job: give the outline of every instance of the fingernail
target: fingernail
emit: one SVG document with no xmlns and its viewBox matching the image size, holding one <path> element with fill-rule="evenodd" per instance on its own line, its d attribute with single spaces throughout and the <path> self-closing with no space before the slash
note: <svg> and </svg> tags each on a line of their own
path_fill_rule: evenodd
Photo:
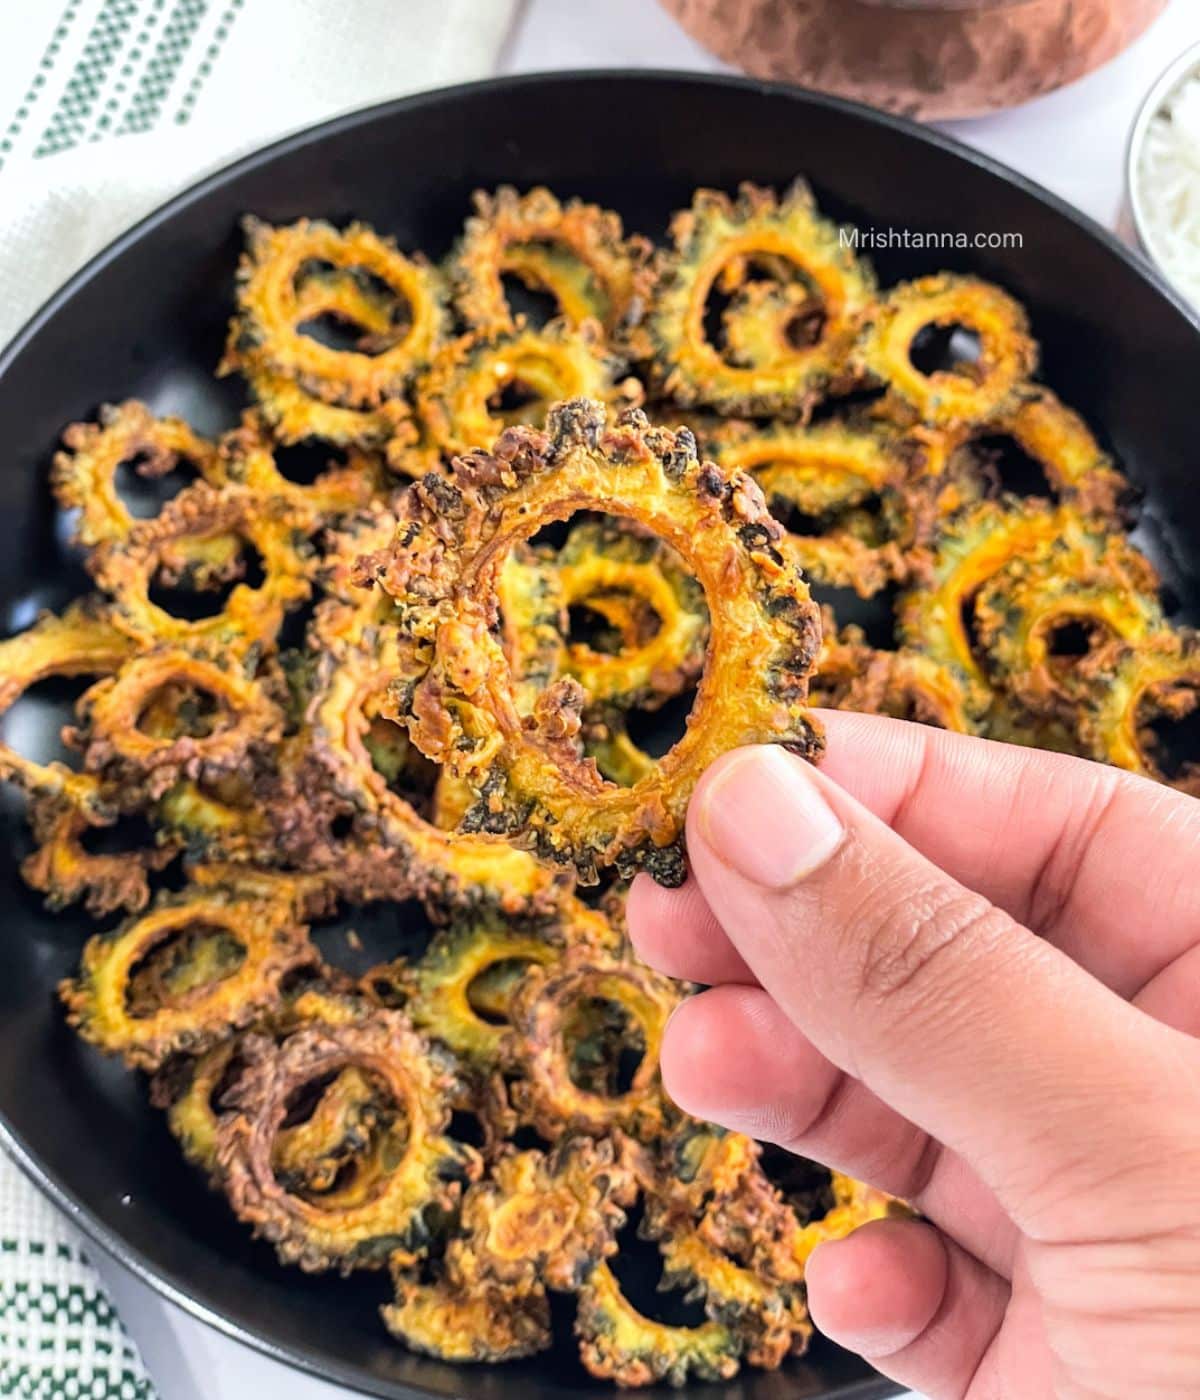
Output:
<svg viewBox="0 0 1200 1400">
<path fill-rule="evenodd" d="M 761 746 L 739 753 L 701 790 L 699 820 L 701 834 L 717 856 L 748 880 L 769 889 L 786 889 L 822 866 L 839 846 L 845 829 L 806 772 L 804 763 L 778 746 Z"/>
</svg>

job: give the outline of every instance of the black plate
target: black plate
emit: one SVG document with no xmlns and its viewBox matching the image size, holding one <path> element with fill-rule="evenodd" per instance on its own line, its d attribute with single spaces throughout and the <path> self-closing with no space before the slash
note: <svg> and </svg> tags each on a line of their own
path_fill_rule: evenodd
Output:
<svg viewBox="0 0 1200 1400">
<path fill-rule="evenodd" d="M 0 598 L 9 631 L 27 625 L 40 605 L 58 606 L 85 586 L 45 487 L 49 455 L 65 422 L 92 414 L 99 402 L 135 395 L 210 432 L 231 424 L 240 402 L 236 383 L 215 381 L 239 247 L 238 218 L 247 209 L 276 222 L 307 214 L 368 220 L 407 246 L 441 254 L 462 222 L 474 187 L 542 182 L 619 209 L 630 228 L 656 235 L 698 184 L 731 188 L 745 178 L 778 185 L 806 172 L 827 212 L 867 227 L 958 234 L 1016 233 L 1022 248 L 877 249 L 873 256 L 883 281 L 941 268 L 969 270 L 999 280 L 1030 307 L 1048 381 L 1087 415 L 1147 493 L 1149 542 L 1181 599 L 1193 597 L 1200 549 L 1200 508 L 1194 482 L 1200 334 L 1182 306 L 1109 236 L 1031 184 L 944 138 L 849 104 L 731 78 L 596 72 L 511 79 L 414 97 L 328 123 L 253 156 L 177 198 L 103 253 L 36 317 L 0 359 Z M 8 911 L 0 952 L 0 1107 L 7 1143 L 33 1177 L 101 1244 L 179 1304 L 240 1339 L 323 1377 L 385 1396 L 471 1393 L 483 1400 L 551 1400 L 598 1389 L 571 1362 L 552 1360 L 467 1372 L 414 1357 L 388 1342 L 374 1311 L 387 1289 L 381 1277 L 311 1278 L 278 1267 L 183 1164 L 137 1077 L 95 1054 L 68 1031 L 52 995 L 57 979 L 73 969 L 89 923 L 77 915 L 49 916 L 18 881 L 15 864 L 28 841 L 11 805 L 3 813 L 3 892 Z M 893 1393 L 867 1366 L 828 1346 L 777 1376 L 748 1373 L 730 1386 L 701 1389 L 739 1400 L 872 1397 Z M 42 689 L 8 716 L 7 735 L 45 736 L 65 697 Z M 367 921 L 367 950 L 396 940 L 398 915 L 393 910 Z"/>
</svg>

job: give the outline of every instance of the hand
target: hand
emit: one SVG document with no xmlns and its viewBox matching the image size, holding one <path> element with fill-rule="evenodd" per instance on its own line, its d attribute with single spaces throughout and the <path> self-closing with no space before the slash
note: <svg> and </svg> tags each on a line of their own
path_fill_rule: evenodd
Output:
<svg viewBox="0 0 1200 1400">
<path fill-rule="evenodd" d="M 819 772 L 778 748 L 744 749 L 722 757 L 698 785 L 686 823 L 691 878 L 672 892 L 639 875 L 629 898 L 630 933 L 644 960 L 672 975 L 711 985 L 676 1011 L 661 1048 L 665 1088 L 684 1110 L 813 1158 L 910 1201 L 928 1221 L 886 1219 L 817 1249 L 808 1265 L 809 1302 L 817 1327 L 897 1380 L 935 1397 L 1076 1397 L 1153 1400 L 1200 1396 L 1200 1040 L 1200 801 L 1109 768 L 878 718 L 827 713 L 828 756 Z"/>
</svg>

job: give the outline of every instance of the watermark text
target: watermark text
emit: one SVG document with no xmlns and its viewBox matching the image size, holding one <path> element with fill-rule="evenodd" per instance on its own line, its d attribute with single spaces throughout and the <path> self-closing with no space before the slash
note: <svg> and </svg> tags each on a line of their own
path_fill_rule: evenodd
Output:
<svg viewBox="0 0 1200 1400">
<path fill-rule="evenodd" d="M 944 250 L 1020 249 L 1024 246 L 1023 234 L 1018 232 L 982 231 L 973 233 L 888 227 L 866 228 L 844 226 L 840 230 L 840 246 L 862 252 L 892 249 Z"/>
</svg>

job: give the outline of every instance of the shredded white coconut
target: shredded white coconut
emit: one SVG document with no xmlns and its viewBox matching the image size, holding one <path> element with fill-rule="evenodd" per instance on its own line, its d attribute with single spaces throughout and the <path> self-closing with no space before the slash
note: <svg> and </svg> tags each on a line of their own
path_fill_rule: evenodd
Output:
<svg viewBox="0 0 1200 1400">
<path fill-rule="evenodd" d="M 1183 80 L 1149 124 L 1141 153 L 1138 171 L 1139 192 L 1144 212 L 1147 236 L 1153 245 L 1152 252 L 1177 288 L 1191 301 L 1200 307 L 1200 71 Z"/>
</svg>

